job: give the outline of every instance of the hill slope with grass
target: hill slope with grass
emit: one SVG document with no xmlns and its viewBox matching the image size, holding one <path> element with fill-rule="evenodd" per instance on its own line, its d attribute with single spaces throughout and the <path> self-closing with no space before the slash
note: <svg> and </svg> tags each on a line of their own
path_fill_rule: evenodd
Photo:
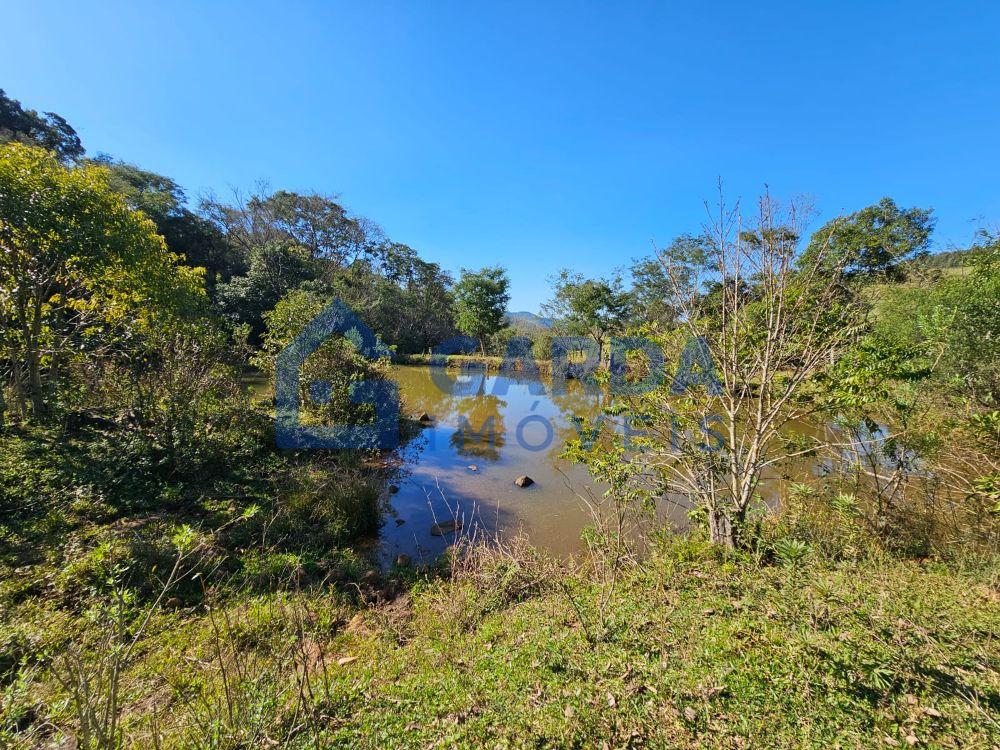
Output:
<svg viewBox="0 0 1000 750">
<path fill-rule="evenodd" d="M 904 559 L 879 547 L 848 517 L 824 528 L 828 539 L 849 538 L 853 546 L 814 548 L 783 542 L 791 531 L 780 517 L 770 521 L 760 553 L 727 554 L 701 540 L 700 533 L 656 540 L 647 556 L 625 562 L 607 579 L 597 559 L 577 564 L 550 559 L 522 543 L 459 547 L 433 567 L 376 571 L 316 518 L 306 524 L 269 505 L 268 485 L 237 482 L 161 489 L 156 510 L 126 500 L 141 489 L 141 470 L 116 490 L 98 477 L 128 477 L 114 455 L 75 441 L 56 458 L 38 433 L 4 438 L 3 484 L 6 506 L 0 567 L 0 745 L 13 748 L 80 746 L 111 747 L 100 738 L 113 730 L 123 747 L 411 748 L 416 747 L 587 747 L 765 748 L 910 746 L 995 748 L 1000 742 L 1000 569 L 995 558 Z M 29 487 L 44 487 L 50 505 L 32 506 Z"/>
</svg>

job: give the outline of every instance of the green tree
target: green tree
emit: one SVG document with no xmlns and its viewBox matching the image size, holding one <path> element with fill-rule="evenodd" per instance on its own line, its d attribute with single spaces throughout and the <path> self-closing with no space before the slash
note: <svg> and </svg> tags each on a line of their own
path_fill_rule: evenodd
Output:
<svg viewBox="0 0 1000 750">
<path fill-rule="evenodd" d="M 671 269 L 663 263 L 662 253 L 633 262 L 631 269 L 633 284 L 632 290 L 634 307 L 633 314 L 640 322 L 657 325 L 662 329 L 667 330 L 679 324 L 679 312 L 675 305 L 669 303 L 673 288 L 668 272 L 677 272 L 677 268 Z M 674 258 L 704 256 L 707 250 L 705 237 L 691 235 L 680 235 L 663 253 Z"/>
<path fill-rule="evenodd" d="M 329 285 L 331 294 L 345 302 L 375 331 L 400 352 L 411 353 L 425 351 L 454 334 L 455 326 L 452 310 L 452 278 L 436 264 L 423 261 L 412 248 L 398 243 L 390 243 L 379 250 L 379 263 L 360 261 L 334 275 Z"/>
<path fill-rule="evenodd" d="M 926 363 L 935 365 L 936 379 L 948 390 L 983 408 L 995 409 L 1000 402 L 1000 348 L 996 344 L 1000 335 L 1000 237 L 983 234 L 979 242 L 963 255 L 971 264 L 970 273 L 949 275 L 932 279 L 930 283 L 914 283 L 889 287 L 884 290 L 877 311 L 877 327 L 881 334 L 899 346 L 924 350 Z"/>
<path fill-rule="evenodd" d="M 298 288 L 305 282 L 318 279 L 322 273 L 322 266 L 313 257 L 308 249 L 287 240 L 250 248 L 248 255 L 248 268 L 246 274 L 237 276 L 218 286 L 216 296 L 217 308 L 232 325 L 248 325 L 253 341 L 259 341 L 265 327 L 264 316 L 290 291 Z"/>
<path fill-rule="evenodd" d="M 610 280 L 592 280 L 565 269 L 552 279 L 554 298 L 542 308 L 545 314 L 555 319 L 557 328 L 570 335 L 584 335 L 593 338 L 598 346 L 599 361 L 603 361 L 605 344 L 612 335 L 624 329 L 631 313 L 633 296 L 623 289 L 621 279 L 617 277 Z"/>
<path fill-rule="evenodd" d="M 286 191 L 278 191 L 268 194 L 266 190 L 260 190 L 246 199 L 238 196 L 235 204 L 227 204 L 211 198 L 201 202 L 202 213 L 220 228 L 233 246 L 248 255 L 253 249 L 279 242 L 291 242 L 306 248 L 314 258 L 326 260 L 335 268 L 341 268 L 360 258 L 370 256 L 381 241 L 381 232 L 374 224 L 360 217 L 354 217 L 332 197 L 316 194 L 302 194 Z"/>
<path fill-rule="evenodd" d="M 0 328 L 4 333 L 5 367 L 19 412 L 25 414 L 28 403 L 35 418 L 47 414 L 49 392 L 70 353 L 108 345 L 101 333 L 129 336 L 142 333 L 194 309 L 200 309 L 205 301 L 202 270 L 179 266 L 179 257 L 169 252 L 150 219 L 130 208 L 125 198 L 110 187 L 108 170 L 91 164 L 72 169 L 60 164 L 53 152 L 12 142 L 0 147 Z"/>
<path fill-rule="evenodd" d="M 930 209 L 900 208 L 891 198 L 883 198 L 878 204 L 867 207 L 843 219 L 836 219 L 823 226 L 813 235 L 803 257 L 803 266 L 807 267 L 814 263 L 827 270 L 843 268 L 846 280 L 853 278 L 871 281 L 883 279 L 902 279 L 905 261 L 926 255 L 935 223 Z"/>
<path fill-rule="evenodd" d="M 479 339 L 481 352 L 486 354 L 486 339 L 506 327 L 507 308 L 510 299 L 509 290 L 509 280 L 505 269 L 499 266 L 482 268 L 478 272 L 462 268 L 460 280 L 455 286 L 454 309 L 456 326 L 463 334 Z"/>
<path fill-rule="evenodd" d="M 997 409 L 1000 404 L 1000 236 L 984 237 L 986 242 L 976 250 L 971 274 L 967 276 L 953 276 L 942 279 L 939 292 L 932 300 L 945 310 L 955 311 L 950 317 L 950 324 L 946 323 L 945 338 L 947 345 L 944 362 L 947 372 L 962 393 L 982 407 Z"/>
<path fill-rule="evenodd" d="M 40 114 L 32 110 L 25 110 L 17 100 L 11 98 L 0 88 L 0 144 L 12 141 L 39 146 L 55 153 L 61 161 L 67 162 L 82 158 L 84 151 L 79 136 L 66 120 L 56 113 L 48 112 Z"/>
<path fill-rule="evenodd" d="M 219 310 L 231 322 L 249 324 L 254 341 L 259 341 L 265 327 L 264 316 L 290 291 L 306 285 L 323 297 L 344 291 L 343 275 L 355 270 L 354 276 L 372 282 L 380 280 L 373 271 L 386 244 L 377 226 L 361 217 L 354 217 L 332 197 L 313 193 L 303 194 L 259 188 L 247 198 L 237 195 L 233 204 L 213 199 L 202 200 L 201 213 L 223 236 L 242 267 L 217 288 L 216 300 Z M 367 302 L 378 290 L 373 282 L 347 303 Z"/>
<path fill-rule="evenodd" d="M 170 251 L 184 257 L 188 266 L 205 268 L 209 292 L 213 294 L 218 282 L 224 282 L 247 269 L 243 258 L 232 248 L 216 225 L 188 208 L 186 195 L 179 185 L 172 179 L 124 162 L 116 161 L 102 154 L 93 161 L 107 168 L 111 187 L 125 196 L 132 208 L 143 211 L 156 225 L 158 233 L 163 236 Z"/>
</svg>

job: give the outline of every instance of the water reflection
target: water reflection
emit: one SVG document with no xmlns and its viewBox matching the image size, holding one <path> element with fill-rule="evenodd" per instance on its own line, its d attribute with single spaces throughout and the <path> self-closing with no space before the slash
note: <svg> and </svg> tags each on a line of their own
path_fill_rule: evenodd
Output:
<svg viewBox="0 0 1000 750">
<path fill-rule="evenodd" d="M 400 385 L 404 413 L 414 415 L 426 412 L 432 420 L 404 450 L 404 467 L 397 494 L 391 497 L 393 520 L 384 526 L 380 537 L 382 558 L 390 560 L 400 553 L 429 560 L 441 552 L 453 539 L 431 535 L 430 528 L 443 519 L 462 516 L 467 531 L 473 523 L 490 532 L 510 533 L 523 528 L 536 545 L 564 554 L 580 549 L 579 535 L 588 519 L 576 493 L 586 491 L 595 483 L 584 468 L 559 459 L 565 441 L 578 435 L 574 417 L 591 422 L 602 410 L 604 395 L 586 391 L 578 382 L 570 381 L 562 394 L 554 395 L 548 382 L 514 373 L 490 374 L 475 370 L 461 373 L 420 367 L 395 367 L 392 375 Z M 515 487 L 514 480 L 520 475 L 529 475 L 535 482 L 530 488 Z"/>
<path fill-rule="evenodd" d="M 485 373 L 478 373 L 466 377 L 475 383 L 475 395 L 454 400 L 454 413 L 457 417 L 458 428 L 451 434 L 450 441 L 452 447 L 459 455 L 484 461 L 498 461 L 506 441 L 506 429 L 504 415 L 507 403 L 486 390 L 487 378 Z M 467 389 L 454 387 L 457 381 L 448 379 L 449 386 L 463 392 Z M 434 385 L 440 388 L 441 384 L 440 379 L 434 379 Z"/>
<path fill-rule="evenodd" d="M 476 526 L 490 533 L 525 531 L 533 544 L 561 556 L 581 550 L 580 531 L 592 521 L 580 496 L 604 492 L 583 467 L 559 459 L 566 441 L 582 436 L 586 441 L 594 430 L 622 430 L 622 420 L 603 414 L 614 402 L 608 393 L 571 379 L 554 391 L 550 382 L 516 373 L 488 374 L 479 370 L 459 372 L 432 368 L 396 366 L 391 374 L 400 387 L 404 413 L 414 416 L 425 412 L 431 419 L 418 435 L 404 445 L 397 493 L 390 496 L 389 517 L 374 541 L 384 563 L 389 564 L 399 553 L 409 554 L 416 562 L 433 560 L 453 541 L 454 535 L 432 536 L 431 526 L 459 517 L 466 531 Z M 872 463 L 878 472 L 888 465 L 887 458 L 896 444 L 885 439 L 888 430 L 882 426 L 869 434 L 852 435 L 842 426 L 796 422 L 787 426 L 790 453 L 798 453 L 804 444 L 844 444 L 843 454 L 821 453 L 771 465 L 763 474 L 759 495 L 768 506 L 778 505 L 785 484 L 847 471 L 866 457 L 858 454 L 858 445 L 880 453 Z M 657 523 L 681 528 L 688 523 L 689 498 L 669 493 L 658 502 Z M 261 379 L 246 378 L 250 387 L 266 398 L 270 388 Z M 526 489 L 515 486 L 514 481 L 520 475 L 529 475 L 535 483 Z M 892 467 L 906 462 L 908 455 L 893 455 Z"/>
</svg>

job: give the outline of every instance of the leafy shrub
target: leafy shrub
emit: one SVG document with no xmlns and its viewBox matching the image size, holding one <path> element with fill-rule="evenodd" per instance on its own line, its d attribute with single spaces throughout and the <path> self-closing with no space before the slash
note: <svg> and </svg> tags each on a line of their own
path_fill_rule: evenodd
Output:
<svg viewBox="0 0 1000 750">
<path fill-rule="evenodd" d="M 782 564 L 787 564 L 782 554 L 787 552 L 787 560 L 793 562 L 799 551 L 796 545 L 786 546 L 792 541 L 807 546 L 808 554 L 832 561 L 856 559 L 872 550 L 872 540 L 864 540 L 865 531 L 858 513 L 858 500 L 848 493 L 832 493 L 831 487 L 817 487 L 800 483 L 789 483 L 777 513 L 769 517 L 762 526 L 762 541 Z"/>
<path fill-rule="evenodd" d="M 352 398 L 352 386 L 361 381 L 383 381 L 388 379 L 388 358 L 391 351 L 376 337 L 369 352 L 358 330 L 352 329 L 345 335 L 332 335 L 308 355 L 298 374 L 300 407 L 298 416 L 300 423 L 331 425 L 358 425 L 370 423 L 375 415 L 374 406 L 368 403 L 356 403 Z M 307 325 L 325 310 L 330 301 L 313 292 L 298 290 L 289 293 L 265 317 L 267 326 L 262 350 L 252 361 L 273 381 L 276 376 L 276 358 L 305 330 Z"/>
<path fill-rule="evenodd" d="M 100 377 L 91 372 L 90 377 L 100 380 L 95 392 L 96 403 L 104 413 L 118 414 L 118 420 L 129 428 L 128 435 L 138 441 L 134 448 L 145 449 L 162 473 L 172 477 L 199 478 L 222 474 L 233 461 L 250 456 L 259 450 L 266 436 L 263 418 L 250 407 L 250 394 L 241 381 L 238 364 L 242 357 L 234 357 L 233 350 L 240 351 L 239 341 L 235 347 L 222 330 L 207 320 L 146 336 L 138 347 L 108 363 L 102 363 Z"/>
<path fill-rule="evenodd" d="M 178 549 L 195 550 L 184 559 L 179 582 L 171 588 L 170 594 L 182 602 L 193 602 L 201 597 L 201 583 L 194 574 L 208 572 L 218 567 L 223 555 L 206 535 L 172 521 L 155 518 L 128 530 L 118 529 L 104 536 L 88 547 L 90 540 L 85 534 L 72 539 L 62 550 L 63 559 L 68 561 L 57 573 L 55 581 L 56 590 L 64 597 L 81 600 L 89 594 L 106 595 L 113 590 L 123 587 L 144 600 L 158 596 L 163 588 L 164 582 L 178 558 Z"/>
<path fill-rule="evenodd" d="M 792 538 L 784 538 L 777 540 L 774 544 L 774 552 L 777 559 L 782 566 L 792 568 L 799 566 L 813 554 L 812 548 L 806 543 L 800 540 Z"/>
</svg>

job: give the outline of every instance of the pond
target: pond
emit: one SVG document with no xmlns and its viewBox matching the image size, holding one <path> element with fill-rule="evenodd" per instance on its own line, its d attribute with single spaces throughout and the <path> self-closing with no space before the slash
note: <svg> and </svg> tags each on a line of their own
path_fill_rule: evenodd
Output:
<svg viewBox="0 0 1000 750">
<path fill-rule="evenodd" d="M 579 381 L 570 380 L 555 394 L 550 381 L 505 374 L 447 371 L 427 367 L 395 366 L 392 375 L 399 385 L 405 415 L 430 417 L 422 431 L 402 449 L 403 465 L 377 545 L 383 563 L 407 553 L 415 562 L 432 560 L 454 541 L 454 532 L 436 536 L 433 529 L 457 518 L 462 521 L 465 534 L 472 528 L 505 536 L 524 532 L 533 545 L 558 555 L 568 555 L 581 549 L 580 533 L 591 519 L 578 494 L 604 492 L 583 467 L 559 458 L 566 441 L 578 435 L 574 417 L 591 423 L 600 413 L 608 395 L 596 390 L 587 391 Z M 686 510 L 673 505 L 667 519 L 679 525 L 686 521 Z M 534 480 L 528 487 L 519 487 L 514 481 L 524 475 Z"/>
<path fill-rule="evenodd" d="M 399 469 L 387 497 L 387 515 L 376 537 L 362 542 L 387 567 L 400 554 L 408 555 L 416 563 L 432 561 L 455 541 L 456 531 L 443 528 L 450 522 L 461 521 L 463 534 L 480 533 L 509 537 L 522 532 L 533 545 L 562 558 L 582 550 L 581 531 L 593 521 L 580 495 L 600 496 L 605 489 L 581 466 L 560 458 L 566 441 L 578 437 L 580 426 L 573 420 L 584 420 L 589 427 L 610 402 L 608 393 L 569 379 L 556 391 L 549 379 L 510 374 L 396 365 L 390 373 L 399 386 L 404 416 L 428 415 L 421 429 L 399 449 Z M 762 498 L 771 506 L 777 504 L 783 484 L 832 471 L 831 463 L 814 457 L 773 468 L 765 474 L 761 487 Z M 689 505 L 682 496 L 661 500 L 657 524 L 679 530 L 688 524 Z M 834 429 L 797 423 L 791 426 L 792 432 L 828 441 L 834 437 Z M 262 396 L 271 393 L 270 384 L 259 377 L 246 380 Z M 514 481 L 524 475 L 534 480 L 530 486 L 520 487 Z M 615 427 L 606 415 L 605 430 Z"/>
</svg>

